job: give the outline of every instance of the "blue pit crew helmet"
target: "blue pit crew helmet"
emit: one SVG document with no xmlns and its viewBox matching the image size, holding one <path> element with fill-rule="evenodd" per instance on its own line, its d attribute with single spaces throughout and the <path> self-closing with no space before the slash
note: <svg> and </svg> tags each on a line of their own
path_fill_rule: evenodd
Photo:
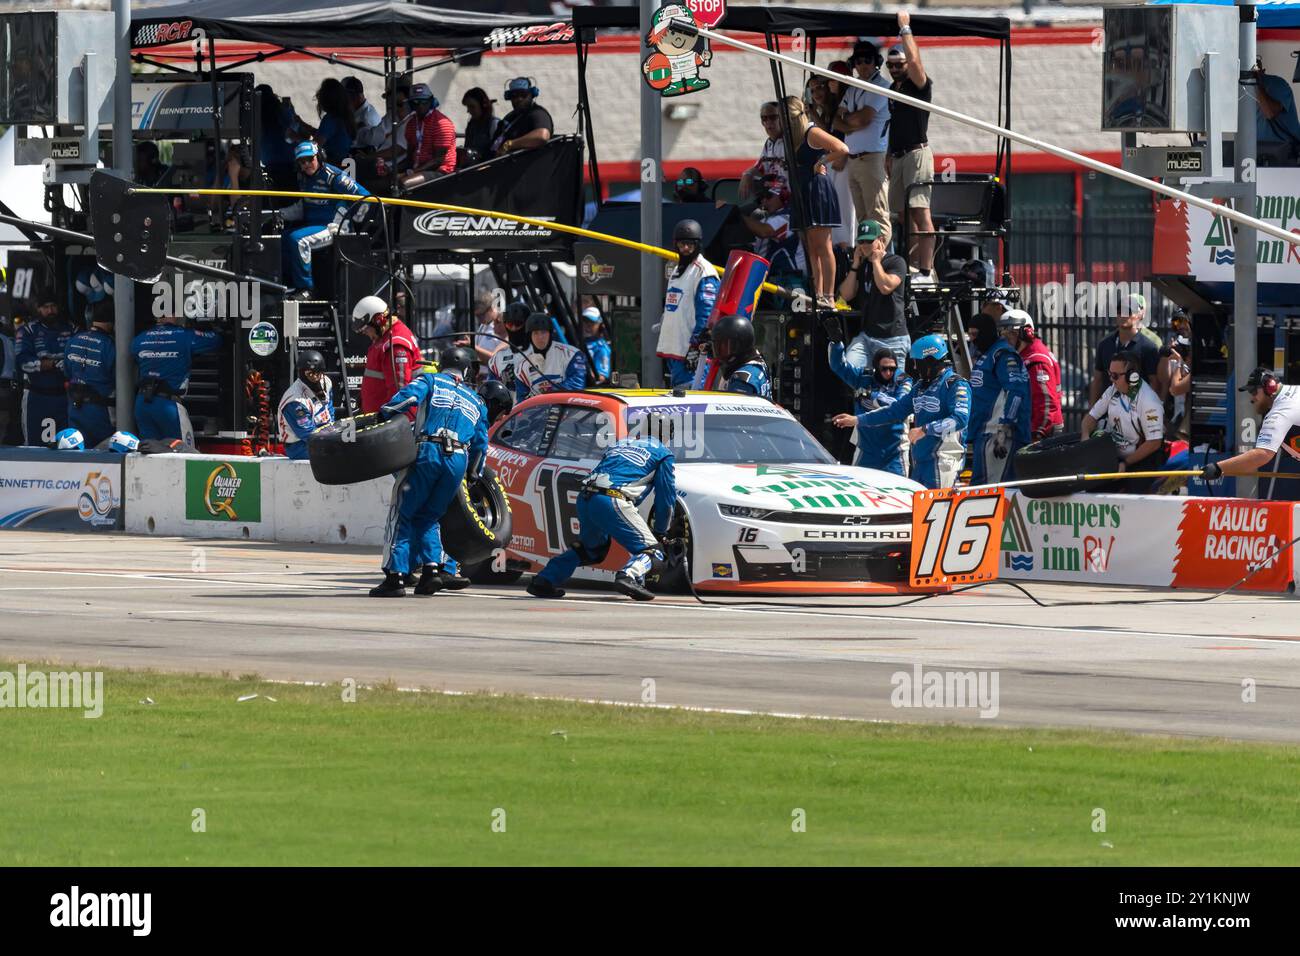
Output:
<svg viewBox="0 0 1300 956">
<path fill-rule="evenodd" d="M 936 333 L 916 339 L 911 345 L 910 356 L 915 362 L 927 358 L 932 358 L 940 361 L 948 357 L 948 347 L 944 338 Z"/>
<path fill-rule="evenodd" d="M 133 434 L 125 431 L 117 431 L 109 438 L 109 449 L 114 452 L 121 453 L 130 453 L 138 451 L 140 442 L 139 438 Z"/>
<path fill-rule="evenodd" d="M 56 438 L 56 447 L 61 450 L 84 450 L 85 446 L 84 437 L 79 430 L 72 428 L 66 428 L 57 433 Z"/>
</svg>

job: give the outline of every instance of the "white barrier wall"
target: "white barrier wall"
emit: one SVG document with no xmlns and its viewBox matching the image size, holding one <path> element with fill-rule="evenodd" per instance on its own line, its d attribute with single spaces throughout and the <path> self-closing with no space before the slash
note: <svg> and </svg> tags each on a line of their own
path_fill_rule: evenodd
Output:
<svg viewBox="0 0 1300 956">
<path fill-rule="evenodd" d="M 347 486 L 323 486 L 314 480 L 308 463 L 279 458 L 264 459 L 200 455 L 130 455 L 126 464 L 125 529 L 130 533 L 192 537 L 216 537 L 301 543 L 321 543 L 381 546 L 393 482 L 390 477 Z"/>
<path fill-rule="evenodd" d="M 1008 579 L 1215 589 L 1228 587 L 1296 535 L 1300 522 L 1300 505 L 1288 502 L 1264 502 L 1244 499 L 1081 494 L 1049 499 L 1030 499 L 1016 490 L 1009 490 L 1003 532 L 1000 575 Z M 1300 570 L 1299 545 L 1278 556 L 1242 586 L 1246 590 L 1285 591 Z"/>
</svg>

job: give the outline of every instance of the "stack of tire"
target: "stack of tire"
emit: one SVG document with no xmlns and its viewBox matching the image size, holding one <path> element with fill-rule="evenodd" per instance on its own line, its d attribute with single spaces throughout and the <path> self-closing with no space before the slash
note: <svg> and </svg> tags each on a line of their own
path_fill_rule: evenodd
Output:
<svg viewBox="0 0 1300 956">
<path fill-rule="evenodd" d="M 1119 459 L 1115 443 L 1107 433 L 1085 439 L 1080 433 L 1069 433 L 1050 437 L 1025 447 L 1017 453 L 1015 460 L 1015 474 L 1017 480 L 1090 474 L 1107 474 L 1118 471 Z M 1063 481 L 1062 482 L 1022 487 L 1019 493 L 1032 498 L 1042 498 L 1063 496 L 1087 490 L 1094 492 L 1106 490 L 1106 486 L 1095 482 Z"/>
<path fill-rule="evenodd" d="M 309 460 L 314 478 L 323 485 L 341 485 L 368 481 L 401 472 L 416 460 L 416 443 L 410 421 L 404 415 L 382 422 L 373 414 L 362 414 L 353 418 L 343 419 L 317 431 L 308 440 Z M 487 467 L 480 478 L 463 482 L 460 492 L 440 522 L 444 549 L 468 570 L 480 565 L 490 564 L 495 553 L 507 546 L 512 535 L 512 520 L 508 496 L 495 472 Z"/>
</svg>

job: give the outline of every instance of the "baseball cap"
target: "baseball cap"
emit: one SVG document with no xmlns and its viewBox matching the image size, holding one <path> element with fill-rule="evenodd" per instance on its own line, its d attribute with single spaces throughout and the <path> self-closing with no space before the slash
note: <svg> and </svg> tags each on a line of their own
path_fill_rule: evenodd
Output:
<svg viewBox="0 0 1300 956">
<path fill-rule="evenodd" d="M 295 150 L 294 155 L 296 160 L 305 159 L 317 156 L 317 148 L 315 143 L 309 140 L 299 143 Z"/>
<path fill-rule="evenodd" d="M 418 100 L 425 100 L 434 101 L 436 106 L 436 98 L 427 84 L 421 83 L 412 85 L 408 94 L 408 99 L 413 101 Z"/>
<path fill-rule="evenodd" d="M 857 242 L 871 242 L 878 238 L 882 235 L 883 229 L 880 223 L 872 220 L 865 220 L 859 224 L 857 235 Z"/>
<path fill-rule="evenodd" d="M 602 317 L 598 308 L 593 306 L 585 308 L 580 315 L 584 321 L 597 322 L 602 321 Z"/>
<path fill-rule="evenodd" d="M 1261 366 L 1254 369 L 1248 377 L 1245 384 L 1237 389 L 1238 392 L 1254 391 L 1262 388 L 1264 376 L 1274 376 L 1272 369 Z"/>
<path fill-rule="evenodd" d="M 527 77 L 517 77 L 510 80 L 507 85 L 503 96 L 508 99 L 513 93 L 532 93 L 533 87 L 531 80 Z"/>
<path fill-rule="evenodd" d="M 855 43 L 849 60 L 850 64 L 863 60 L 875 61 L 879 55 L 879 50 L 874 42 L 863 40 Z"/>
<path fill-rule="evenodd" d="M 350 93 L 360 94 L 364 92 L 364 88 L 360 79 L 355 76 L 348 76 L 342 79 L 341 84 L 346 91 Z"/>
<path fill-rule="evenodd" d="M 899 46 L 894 46 L 889 49 L 886 58 L 887 61 L 901 62 L 906 60 L 906 55 L 903 49 Z"/>
<path fill-rule="evenodd" d="M 1148 305 L 1144 296 L 1137 293 L 1130 294 L 1122 307 L 1122 315 L 1131 315 L 1136 312 L 1145 310 Z"/>
</svg>

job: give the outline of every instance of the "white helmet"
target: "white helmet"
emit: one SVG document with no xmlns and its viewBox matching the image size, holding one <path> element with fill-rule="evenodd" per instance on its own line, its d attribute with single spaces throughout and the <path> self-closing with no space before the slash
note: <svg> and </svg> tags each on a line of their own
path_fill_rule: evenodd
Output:
<svg viewBox="0 0 1300 956">
<path fill-rule="evenodd" d="M 999 330 L 1013 329 L 1019 332 L 1028 331 L 1032 333 L 1034 328 L 1034 323 L 1031 315 L 1023 309 L 1016 308 L 1007 310 L 997 319 L 997 326 Z"/>
<path fill-rule="evenodd" d="M 378 296 L 370 295 L 364 297 L 357 302 L 352 313 L 351 329 L 358 334 L 368 325 L 372 324 L 377 319 L 388 312 L 388 304 Z"/>
</svg>

